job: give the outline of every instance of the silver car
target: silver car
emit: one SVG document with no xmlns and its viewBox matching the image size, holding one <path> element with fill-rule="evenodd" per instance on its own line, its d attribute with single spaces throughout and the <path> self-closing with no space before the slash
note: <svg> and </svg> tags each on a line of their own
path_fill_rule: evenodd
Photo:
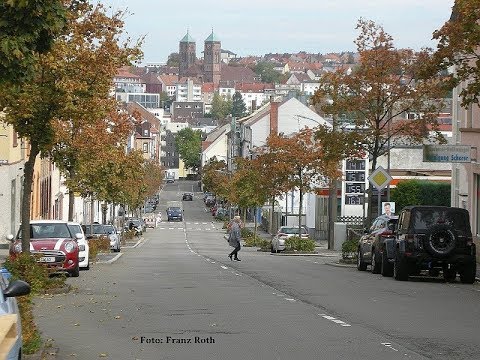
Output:
<svg viewBox="0 0 480 360">
<path fill-rule="evenodd" d="M 3 294 L 0 298 L 0 320 L 5 323 L 10 323 L 16 326 L 16 335 L 14 341 L 12 342 L 7 350 L 6 357 L 2 357 L 2 359 L 13 360 L 22 359 L 22 326 L 20 320 L 20 314 L 15 297 L 30 294 L 30 286 L 26 282 L 19 280 L 9 282 L 11 275 L 5 268 L 0 268 L 0 288 Z M 5 316 L 12 316 L 16 319 L 10 319 Z"/>
<path fill-rule="evenodd" d="M 107 224 L 103 226 L 110 240 L 110 248 L 115 252 L 120 252 L 121 246 L 120 241 L 120 237 L 114 225 Z"/>
</svg>

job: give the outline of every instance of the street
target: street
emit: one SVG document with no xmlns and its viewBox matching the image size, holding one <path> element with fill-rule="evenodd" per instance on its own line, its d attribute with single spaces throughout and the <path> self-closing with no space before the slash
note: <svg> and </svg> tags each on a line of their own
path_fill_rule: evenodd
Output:
<svg viewBox="0 0 480 360">
<path fill-rule="evenodd" d="M 324 256 L 274 256 L 267 252 L 259 252 L 254 248 L 242 248 L 239 254 L 241 262 L 231 262 L 227 256 L 231 249 L 223 237 L 222 223 L 213 221 L 213 217 L 205 209 L 201 194 L 197 192 L 193 200 L 184 202 L 184 222 L 166 222 L 165 210 L 167 201 L 180 200 L 184 191 L 199 191 L 194 181 L 178 181 L 166 185 L 161 193 L 159 208 L 164 221 L 155 229 L 149 229 L 144 235 L 145 241 L 134 249 L 122 249 L 123 256 L 111 264 L 94 264 L 89 271 L 82 271 L 79 277 L 66 280 L 74 287 L 70 294 L 46 295 L 35 300 L 36 321 L 45 339 L 53 339 L 58 351 L 57 359 L 232 359 L 406 359 L 480 359 L 480 337 L 478 333 L 480 286 L 451 283 L 430 279 L 413 279 L 402 282 L 350 268 L 331 266 L 332 259 Z"/>
</svg>

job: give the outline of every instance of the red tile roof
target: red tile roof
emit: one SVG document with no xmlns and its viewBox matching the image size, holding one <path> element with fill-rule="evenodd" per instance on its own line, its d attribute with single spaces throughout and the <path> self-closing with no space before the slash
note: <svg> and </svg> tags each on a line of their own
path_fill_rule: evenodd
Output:
<svg viewBox="0 0 480 360">
<path fill-rule="evenodd" d="M 176 75 L 160 75 L 159 78 L 162 83 L 166 86 L 174 86 L 178 81 L 178 76 Z"/>
<path fill-rule="evenodd" d="M 212 83 L 204 83 L 202 86 L 202 90 L 201 88 L 202 93 L 214 93 L 215 91 L 215 85 L 212 81 Z"/>
<path fill-rule="evenodd" d="M 235 85 L 235 90 L 240 92 L 247 93 L 254 93 L 252 92 L 258 93 L 263 92 L 267 89 L 274 89 L 274 88 L 273 84 L 261 83 L 240 83 Z"/>
</svg>

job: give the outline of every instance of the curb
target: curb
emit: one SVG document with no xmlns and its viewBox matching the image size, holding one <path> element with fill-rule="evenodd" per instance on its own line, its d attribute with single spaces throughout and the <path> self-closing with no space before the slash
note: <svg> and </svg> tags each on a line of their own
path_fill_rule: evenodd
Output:
<svg viewBox="0 0 480 360">
<path fill-rule="evenodd" d="M 119 253 L 113 258 L 109 260 L 105 261 L 99 260 L 101 261 L 97 261 L 94 263 L 99 264 L 110 264 L 114 262 L 120 258 L 123 254 L 123 253 L 119 252 L 121 253 Z"/>
<path fill-rule="evenodd" d="M 130 249 L 131 248 L 135 248 L 140 245 L 140 243 L 144 241 L 144 238 L 142 237 L 133 245 L 123 245 L 122 248 Z"/>
<path fill-rule="evenodd" d="M 333 254 L 317 253 L 312 254 L 310 253 L 302 254 L 298 254 L 292 253 L 294 254 L 284 253 L 270 253 L 270 255 L 277 256 L 306 256 L 327 257 L 336 257 L 340 255 Z"/>
<path fill-rule="evenodd" d="M 332 263 L 326 263 L 325 265 L 326 265 L 337 267 L 350 268 L 354 268 L 357 266 L 354 264 L 348 264 Z"/>
</svg>

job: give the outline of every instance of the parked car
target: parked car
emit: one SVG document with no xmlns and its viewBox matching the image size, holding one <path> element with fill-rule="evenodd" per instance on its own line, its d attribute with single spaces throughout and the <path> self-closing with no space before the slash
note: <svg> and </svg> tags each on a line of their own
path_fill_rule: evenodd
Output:
<svg viewBox="0 0 480 360">
<path fill-rule="evenodd" d="M 70 231 L 75 237 L 77 239 L 77 243 L 79 248 L 79 265 L 80 269 L 88 270 L 90 268 L 89 255 L 89 245 L 82 228 L 80 224 L 75 222 L 68 222 L 68 227 Z M 75 234 L 81 234 L 83 238 L 77 238 Z"/>
<path fill-rule="evenodd" d="M 429 275 L 437 277 L 442 270 L 445 281 L 455 281 L 458 272 L 462 283 L 474 284 L 476 275 L 476 249 L 473 239 L 470 224 L 468 211 L 462 208 L 437 206 L 408 206 L 400 212 L 396 234 L 394 238 L 385 240 L 385 247 L 382 253 L 385 265 L 393 268 L 393 275 L 396 280 L 407 280 L 412 275 L 419 275 L 422 270 L 428 270 Z"/>
<path fill-rule="evenodd" d="M 99 238 L 103 236 L 108 237 L 108 234 L 103 224 L 98 223 L 94 223 L 92 224 L 84 224 L 83 223 L 82 228 L 87 239 L 94 239 Z"/>
<path fill-rule="evenodd" d="M 193 201 L 193 193 L 189 192 L 184 192 L 186 193 L 183 193 L 182 197 L 182 201 Z"/>
<path fill-rule="evenodd" d="M 167 211 L 167 220 L 170 221 L 176 220 L 181 221 L 183 221 L 183 210 L 179 207 L 168 207 L 166 213 Z"/>
<path fill-rule="evenodd" d="M 285 250 L 285 240 L 291 237 L 299 235 L 299 230 L 298 226 L 283 226 L 279 228 L 277 233 L 273 238 L 271 242 L 271 252 L 276 252 Z M 300 236 L 302 238 L 308 238 L 309 236 L 308 229 L 304 226 L 302 226 Z"/>
<path fill-rule="evenodd" d="M 10 282 L 11 274 L 3 267 L 0 271 L 0 286 L 3 296 L 0 296 L 0 319 L 5 315 L 16 315 L 16 336 L 9 345 L 8 353 L 4 353 L 2 359 L 13 360 L 22 359 L 22 325 L 20 319 L 20 315 L 17 303 L 16 297 L 26 295 L 30 293 L 31 289 L 29 284 L 21 280 L 15 280 Z"/>
<path fill-rule="evenodd" d="M 364 235 L 359 240 L 357 254 L 357 269 L 360 271 L 365 271 L 368 265 L 371 265 L 371 272 L 377 274 L 381 272 L 381 255 L 384 244 L 384 240 L 387 238 L 393 238 L 395 229 L 398 222 L 398 216 L 393 216 L 381 215 L 374 220 L 370 228 L 365 230 Z M 382 275 L 389 276 L 388 270 L 385 266 Z"/>
<path fill-rule="evenodd" d="M 216 201 L 216 197 L 214 195 L 210 195 L 205 198 L 205 205 L 209 207 L 215 205 Z"/>
<path fill-rule="evenodd" d="M 67 221 L 58 220 L 32 220 L 30 223 L 30 253 L 39 255 L 38 260 L 46 266 L 53 272 L 67 272 L 71 277 L 79 277 L 79 248 L 77 242 L 81 238 L 81 234 L 72 234 L 69 229 Z M 11 258 L 22 252 L 21 235 L 21 227 L 17 234 L 16 238 L 11 234 L 6 237 L 12 241 L 9 251 Z"/>
<path fill-rule="evenodd" d="M 175 179 L 170 177 L 171 178 L 167 178 L 166 181 L 167 185 L 169 183 L 174 183 L 175 181 Z"/>
<path fill-rule="evenodd" d="M 137 218 L 129 218 L 125 221 L 124 228 L 126 230 L 135 230 L 139 236 L 143 234 L 143 226 L 141 221 Z"/>
<path fill-rule="evenodd" d="M 115 252 L 120 252 L 121 248 L 121 243 L 120 236 L 115 226 L 110 224 L 105 224 L 104 227 L 108 235 L 110 242 L 110 248 Z"/>
</svg>

